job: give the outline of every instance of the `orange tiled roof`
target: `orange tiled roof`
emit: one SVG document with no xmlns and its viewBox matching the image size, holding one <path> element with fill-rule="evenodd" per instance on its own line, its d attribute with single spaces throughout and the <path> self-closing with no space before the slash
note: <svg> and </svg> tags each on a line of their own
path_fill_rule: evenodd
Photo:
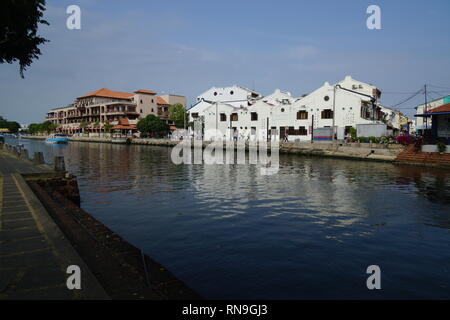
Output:
<svg viewBox="0 0 450 320">
<path fill-rule="evenodd" d="M 132 130 L 136 129 L 136 125 L 130 125 L 129 122 L 128 118 L 120 118 L 117 125 L 113 127 L 114 131 L 115 129 L 122 130 Z"/>
<path fill-rule="evenodd" d="M 431 113 L 444 112 L 450 112 L 450 103 L 446 104 L 436 108 L 434 108 L 428 111 L 427 113 Z"/>
<path fill-rule="evenodd" d="M 132 93 L 113 91 L 112 90 L 105 88 L 101 88 L 101 89 L 91 92 L 80 97 L 78 98 L 95 97 L 104 97 L 111 98 L 126 99 L 130 99 L 133 95 Z"/>
<path fill-rule="evenodd" d="M 156 104 L 163 105 L 168 105 L 169 103 L 165 100 L 162 98 L 158 96 L 156 102 L 158 103 Z"/>
<path fill-rule="evenodd" d="M 134 93 L 141 93 L 145 94 L 156 95 L 157 93 L 153 91 L 149 90 L 145 90 L 141 89 L 141 90 L 134 91 Z"/>
<path fill-rule="evenodd" d="M 129 121 L 128 118 L 120 118 L 118 121 L 118 125 L 122 125 L 127 126 L 129 125 Z"/>
</svg>

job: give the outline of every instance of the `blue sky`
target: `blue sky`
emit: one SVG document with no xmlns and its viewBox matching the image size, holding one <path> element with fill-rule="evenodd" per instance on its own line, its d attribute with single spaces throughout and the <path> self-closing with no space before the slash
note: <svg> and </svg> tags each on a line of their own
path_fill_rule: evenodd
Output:
<svg viewBox="0 0 450 320">
<path fill-rule="evenodd" d="M 431 89 L 430 99 L 450 93 L 450 44 L 448 40 L 450 31 L 450 4 L 449 0 L 409 1 L 348 0 L 344 1 L 256 1 L 248 0 L 212 1 L 193 0 L 185 1 L 108 1 L 104 0 L 62 1 L 48 1 L 45 16 L 51 26 L 40 26 L 40 34 L 51 41 L 42 47 L 42 56 L 25 72 L 25 79 L 20 78 L 17 65 L 0 64 L 0 115 L 24 123 L 43 121 L 47 109 L 70 104 L 75 97 L 103 87 L 119 91 L 133 91 L 137 89 L 148 89 L 163 93 L 174 93 L 188 96 L 190 103 L 199 94 L 213 86 L 242 85 L 268 95 L 277 87 L 298 96 L 316 89 L 326 81 L 334 83 L 349 75 L 356 79 L 376 85 L 383 91 L 382 102 L 386 105 L 392 105 L 406 98 L 426 83 L 438 86 Z M 67 30 L 66 25 L 66 7 L 72 4 L 80 5 L 82 15 L 81 30 Z M 366 26 L 366 9 L 372 3 L 381 7 L 382 30 L 369 30 Z M 412 116 L 414 106 L 424 99 L 422 95 L 401 106 L 404 112 Z"/>
</svg>

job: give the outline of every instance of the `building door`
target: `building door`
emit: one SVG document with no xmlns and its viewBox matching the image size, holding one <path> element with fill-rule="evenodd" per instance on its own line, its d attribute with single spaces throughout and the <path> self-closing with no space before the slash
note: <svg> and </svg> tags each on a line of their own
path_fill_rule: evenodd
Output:
<svg viewBox="0 0 450 320">
<path fill-rule="evenodd" d="M 285 138 L 286 134 L 286 127 L 280 127 L 280 140 L 283 140 Z"/>
</svg>

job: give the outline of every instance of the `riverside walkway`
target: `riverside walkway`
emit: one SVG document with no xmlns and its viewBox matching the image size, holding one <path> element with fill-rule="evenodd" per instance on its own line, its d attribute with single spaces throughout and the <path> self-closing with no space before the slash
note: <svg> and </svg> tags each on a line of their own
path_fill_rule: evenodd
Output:
<svg viewBox="0 0 450 320">
<path fill-rule="evenodd" d="M 30 189 L 21 174 L 43 173 L 52 171 L 42 166 L 36 166 L 19 160 L 8 153 L 0 150 L 0 299 L 18 299 L 22 300 L 31 299 L 108 299 L 108 296 L 91 273 L 81 258 L 49 216 L 45 209 Z M 71 275 L 66 272 L 68 265 L 78 265 L 83 272 L 82 277 L 83 281 L 81 290 L 69 290 L 66 284 L 67 278 Z"/>
<path fill-rule="evenodd" d="M 145 254 L 143 250 L 133 246 L 88 213 L 79 207 L 79 192 L 76 178 L 66 172 L 63 157 L 55 157 L 54 170 L 43 163 L 43 153 L 35 153 L 32 161 L 28 156 L 27 150 L 9 145 L 0 145 L 0 299 L 26 300 L 31 299 L 68 299 L 185 300 L 202 299 L 199 295 L 174 276 L 171 272 Z M 81 271 L 81 288 L 69 290 L 67 283 L 71 284 L 73 265 Z"/>
</svg>

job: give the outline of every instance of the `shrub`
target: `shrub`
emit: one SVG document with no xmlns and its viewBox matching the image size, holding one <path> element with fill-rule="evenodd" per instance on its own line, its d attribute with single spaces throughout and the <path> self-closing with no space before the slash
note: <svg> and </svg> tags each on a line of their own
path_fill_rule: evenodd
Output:
<svg viewBox="0 0 450 320">
<path fill-rule="evenodd" d="M 441 141 L 440 141 L 436 143 L 438 150 L 440 153 L 444 153 L 445 152 L 447 147 L 445 143 Z"/>
<path fill-rule="evenodd" d="M 355 140 L 357 139 L 357 132 L 356 128 L 352 127 L 349 129 L 349 133 L 352 139 Z"/>
<path fill-rule="evenodd" d="M 367 137 L 357 137 L 357 141 L 361 143 L 367 143 L 369 141 Z"/>
<path fill-rule="evenodd" d="M 413 137 L 409 135 L 403 135 L 403 134 L 396 137 L 396 142 L 403 145 L 408 145 L 414 143 L 415 140 L 414 137 Z"/>
<path fill-rule="evenodd" d="M 372 136 L 368 138 L 369 142 L 374 143 L 378 143 L 379 141 L 380 140 L 376 137 Z"/>
<path fill-rule="evenodd" d="M 384 136 L 380 138 L 380 143 L 387 145 L 390 144 L 394 144 L 396 141 L 395 137 L 391 135 L 387 136 Z"/>
</svg>

